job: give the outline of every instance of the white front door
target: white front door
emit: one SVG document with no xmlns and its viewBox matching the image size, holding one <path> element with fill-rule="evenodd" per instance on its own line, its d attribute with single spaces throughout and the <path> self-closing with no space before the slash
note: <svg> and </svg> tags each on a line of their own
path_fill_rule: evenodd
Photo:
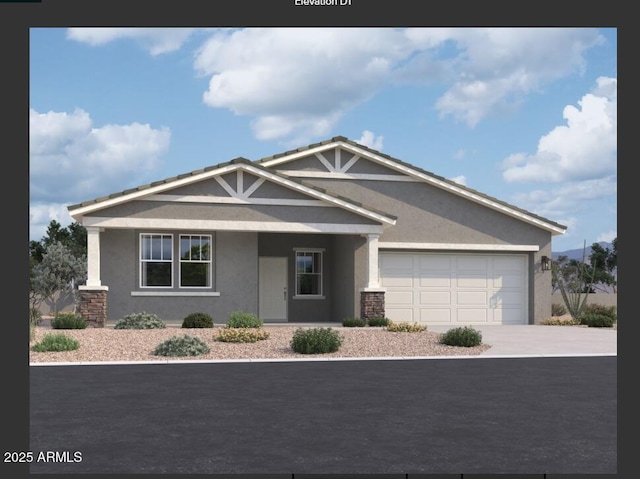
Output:
<svg viewBox="0 0 640 479">
<path fill-rule="evenodd" d="M 287 257 L 259 257 L 259 317 L 265 321 L 287 321 Z"/>
</svg>

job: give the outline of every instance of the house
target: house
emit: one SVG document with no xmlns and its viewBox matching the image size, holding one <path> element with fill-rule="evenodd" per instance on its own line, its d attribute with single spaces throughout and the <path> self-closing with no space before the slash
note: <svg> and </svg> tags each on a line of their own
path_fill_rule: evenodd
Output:
<svg viewBox="0 0 640 479">
<path fill-rule="evenodd" d="M 542 268 L 543 260 L 551 257 L 551 237 L 565 233 L 567 227 L 441 177 L 341 136 L 256 161 L 241 158 L 68 207 L 71 216 L 88 230 L 88 280 L 81 288 L 81 313 L 98 327 L 134 312 L 152 312 L 167 320 L 180 320 L 191 312 L 209 312 L 216 322 L 224 322 L 231 311 L 254 312 L 266 322 L 338 322 L 347 317 L 387 317 L 393 320 L 447 325 L 534 324 L 551 315 L 551 272 Z"/>
</svg>

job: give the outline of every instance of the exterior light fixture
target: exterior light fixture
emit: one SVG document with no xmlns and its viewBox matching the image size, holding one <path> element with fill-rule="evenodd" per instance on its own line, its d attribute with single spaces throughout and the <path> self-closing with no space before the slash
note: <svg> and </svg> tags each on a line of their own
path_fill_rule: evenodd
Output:
<svg viewBox="0 0 640 479">
<path fill-rule="evenodd" d="M 544 272 L 545 271 L 551 270 L 551 258 L 545 255 L 544 254 L 541 258 L 541 268 Z"/>
</svg>

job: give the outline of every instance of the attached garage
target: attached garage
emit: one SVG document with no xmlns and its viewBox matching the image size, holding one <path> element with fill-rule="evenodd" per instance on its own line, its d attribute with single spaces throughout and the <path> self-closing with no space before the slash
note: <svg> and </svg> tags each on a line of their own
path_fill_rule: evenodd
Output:
<svg viewBox="0 0 640 479">
<path fill-rule="evenodd" d="M 380 284 L 386 291 L 385 298 L 386 316 L 392 320 L 433 324 L 469 325 L 480 324 L 528 324 L 528 281 L 527 268 L 528 260 L 525 254 L 442 253 L 388 252 L 380 251 Z"/>
</svg>

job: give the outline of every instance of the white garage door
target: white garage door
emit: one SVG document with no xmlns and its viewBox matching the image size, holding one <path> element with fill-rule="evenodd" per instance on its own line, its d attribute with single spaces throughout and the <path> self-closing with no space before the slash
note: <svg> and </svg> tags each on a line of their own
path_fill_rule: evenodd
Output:
<svg viewBox="0 0 640 479">
<path fill-rule="evenodd" d="M 476 324 L 527 324 L 527 256 L 520 254 L 472 254 L 407 253 L 380 252 L 380 284 L 386 289 L 385 300 L 386 316 L 392 320 L 433 324 L 471 325 Z"/>
</svg>

